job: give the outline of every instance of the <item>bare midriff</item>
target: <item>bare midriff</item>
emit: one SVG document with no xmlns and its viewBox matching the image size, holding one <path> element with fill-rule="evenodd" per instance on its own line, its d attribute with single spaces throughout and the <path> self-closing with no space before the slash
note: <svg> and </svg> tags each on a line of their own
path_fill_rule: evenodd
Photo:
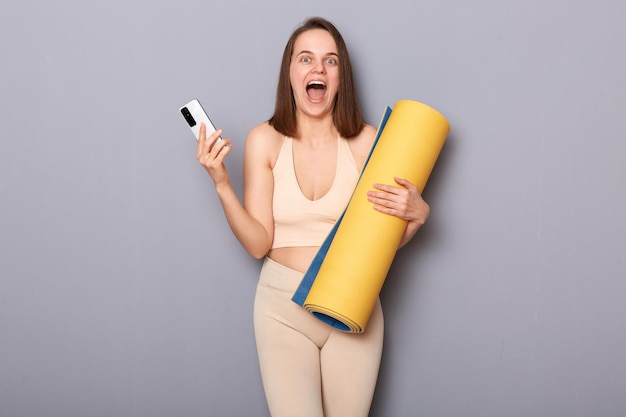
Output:
<svg viewBox="0 0 626 417">
<path fill-rule="evenodd" d="M 306 247 L 292 247 L 274 248 L 267 254 L 271 259 L 291 269 L 305 273 L 320 247 L 308 246 Z"/>
</svg>

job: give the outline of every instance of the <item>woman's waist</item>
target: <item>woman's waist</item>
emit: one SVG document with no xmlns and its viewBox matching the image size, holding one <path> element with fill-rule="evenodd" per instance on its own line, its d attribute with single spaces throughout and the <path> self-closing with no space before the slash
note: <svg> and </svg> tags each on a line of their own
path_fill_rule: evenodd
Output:
<svg viewBox="0 0 626 417">
<path fill-rule="evenodd" d="M 319 249 L 317 246 L 304 246 L 300 247 L 284 247 L 271 249 L 267 256 L 274 261 L 288 268 L 304 273 L 308 268 Z"/>
</svg>

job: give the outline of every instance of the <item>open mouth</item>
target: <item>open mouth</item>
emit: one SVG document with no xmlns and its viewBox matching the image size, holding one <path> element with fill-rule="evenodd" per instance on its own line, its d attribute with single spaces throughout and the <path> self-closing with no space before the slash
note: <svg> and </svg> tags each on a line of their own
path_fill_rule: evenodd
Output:
<svg viewBox="0 0 626 417">
<path fill-rule="evenodd" d="M 306 88 L 307 94 L 311 100 L 315 101 L 319 101 L 324 97 L 326 90 L 326 86 L 323 82 L 319 81 L 312 81 L 308 83 Z"/>
</svg>

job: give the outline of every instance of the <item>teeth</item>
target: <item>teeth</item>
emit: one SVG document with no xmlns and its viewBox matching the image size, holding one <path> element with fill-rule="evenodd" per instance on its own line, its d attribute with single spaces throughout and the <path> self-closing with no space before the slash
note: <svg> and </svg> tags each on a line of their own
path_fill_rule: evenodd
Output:
<svg viewBox="0 0 626 417">
<path fill-rule="evenodd" d="M 317 85 L 325 86 L 325 83 L 324 83 L 320 81 L 312 81 L 308 83 L 308 86 Z"/>
</svg>

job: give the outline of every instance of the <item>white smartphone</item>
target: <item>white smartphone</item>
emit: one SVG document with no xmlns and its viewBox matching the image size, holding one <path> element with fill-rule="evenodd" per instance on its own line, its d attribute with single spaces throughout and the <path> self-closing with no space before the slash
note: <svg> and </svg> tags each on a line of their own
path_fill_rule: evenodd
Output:
<svg viewBox="0 0 626 417">
<path fill-rule="evenodd" d="M 200 103 L 197 99 L 193 99 L 179 109 L 195 137 L 197 141 L 199 137 L 200 127 L 201 123 L 205 123 L 206 127 L 206 135 L 207 137 L 217 130 Z M 223 138 L 219 137 L 215 143 L 219 142 Z"/>
</svg>

